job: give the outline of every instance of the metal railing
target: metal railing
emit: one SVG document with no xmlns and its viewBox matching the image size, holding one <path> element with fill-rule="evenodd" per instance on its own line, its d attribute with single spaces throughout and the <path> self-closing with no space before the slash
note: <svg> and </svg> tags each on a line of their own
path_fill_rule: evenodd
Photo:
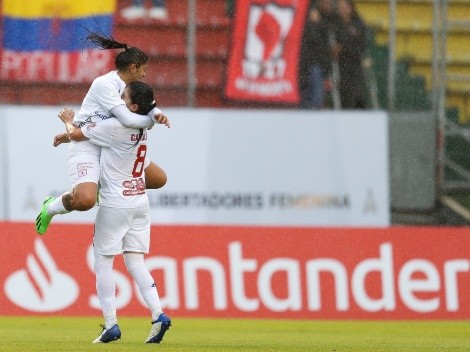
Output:
<svg viewBox="0 0 470 352">
<path fill-rule="evenodd" d="M 470 19 L 461 19 L 455 20 L 449 19 L 448 7 L 449 5 L 449 0 L 433 0 L 433 56 L 432 60 L 433 74 L 432 91 L 433 95 L 433 110 L 436 117 L 437 130 L 439 139 L 437 160 L 438 170 L 437 180 L 438 182 L 438 190 L 441 195 L 457 190 L 470 190 L 470 171 L 460 164 L 450 158 L 446 149 L 446 138 L 454 136 L 461 137 L 461 141 L 468 144 L 470 149 L 470 129 L 452 121 L 446 117 L 446 87 L 449 82 L 470 82 L 470 75 L 462 74 L 447 75 L 447 38 L 451 29 L 470 29 Z M 460 180 L 451 180 L 446 177 L 446 169 L 450 170 L 458 176 Z"/>
<path fill-rule="evenodd" d="M 470 146 L 470 128 L 447 119 L 446 112 L 446 89 L 448 82 L 470 82 L 470 75 L 464 74 L 447 75 L 447 40 L 451 29 L 459 30 L 470 29 L 470 18 L 453 20 L 449 18 L 449 0 L 432 0 L 433 17 L 432 30 L 432 56 L 431 60 L 432 70 L 432 111 L 436 121 L 437 147 L 436 163 L 437 167 L 436 181 L 438 194 L 442 195 L 455 190 L 470 190 L 470 172 L 464 166 L 449 158 L 446 148 L 446 138 L 453 136 L 458 136 Z M 395 109 L 396 69 L 395 47 L 396 43 L 396 30 L 397 0 L 389 0 L 389 18 L 390 22 L 388 40 L 388 84 L 387 88 L 388 110 L 392 113 Z M 446 170 L 450 170 L 459 176 L 459 180 L 451 180 L 446 177 Z"/>
</svg>

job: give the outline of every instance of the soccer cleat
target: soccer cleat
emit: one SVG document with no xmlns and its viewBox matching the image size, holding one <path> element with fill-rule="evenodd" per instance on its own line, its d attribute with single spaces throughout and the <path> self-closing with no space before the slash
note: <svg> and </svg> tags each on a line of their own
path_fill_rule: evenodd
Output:
<svg viewBox="0 0 470 352">
<path fill-rule="evenodd" d="M 93 344 L 100 343 L 108 343 L 114 341 L 115 341 L 121 338 L 121 332 L 117 323 L 110 328 L 111 329 L 106 329 L 104 325 L 100 325 L 103 329 L 103 330 L 97 338 L 92 342 Z"/>
<path fill-rule="evenodd" d="M 44 201 L 40 212 L 36 219 L 36 223 L 35 224 L 36 228 L 36 232 L 41 235 L 45 233 L 53 217 L 53 216 L 48 214 L 47 210 L 47 206 L 56 198 L 49 196 L 44 200 Z"/>
<path fill-rule="evenodd" d="M 163 313 L 161 313 L 158 318 L 158 319 L 152 322 L 152 327 L 149 335 L 145 343 L 160 343 L 162 340 L 167 330 L 170 328 L 171 324 L 171 319 L 168 317 Z"/>
</svg>

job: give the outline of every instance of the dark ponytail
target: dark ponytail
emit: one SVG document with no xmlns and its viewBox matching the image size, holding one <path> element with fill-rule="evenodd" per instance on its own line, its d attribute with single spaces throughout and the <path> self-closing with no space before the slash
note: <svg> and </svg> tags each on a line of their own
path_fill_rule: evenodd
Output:
<svg viewBox="0 0 470 352">
<path fill-rule="evenodd" d="M 138 67 L 148 62 L 148 56 L 141 50 L 135 47 L 128 47 L 128 45 L 124 43 L 117 42 L 113 37 L 107 37 L 90 31 L 86 38 L 86 41 L 90 42 L 99 48 L 103 50 L 112 49 L 124 49 L 124 51 L 120 52 L 115 59 L 115 63 L 116 69 L 120 71 L 124 71 L 128 68 L 130 64 L 134 64 Z"/>
</svg>

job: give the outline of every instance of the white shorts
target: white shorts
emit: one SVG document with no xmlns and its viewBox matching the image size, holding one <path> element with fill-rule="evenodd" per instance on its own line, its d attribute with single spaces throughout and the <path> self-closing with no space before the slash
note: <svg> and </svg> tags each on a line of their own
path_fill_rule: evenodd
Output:
<svg viewBox="0 0 470 352">
<path fill-rule="evenodd" d="M 92 182 L 98 184 L 100 173 L 100 154 L 101 148 L 88 141 L 82 141 L 80 142 L 72 142 L 69 148 L 67 160 L 69 168 L 69 174 L 72 186 L 72 187 L 85 182 Z"/>
<path fill-rule="evenodd" d="M 149 212 L 149 204 L 138 208 L 113 208 L 99 205 L 96 217 L 93 242 L 94 250 L 94 254 L 105 255 L 116 255 L 121 254 L 126 251 L 135 252 L 148 253 L 150 244 L 150 228 L 151 222 Z"/>
<path fill-rule="evenodd" d="M 100 159 L 101 147 L 95 145 L 88 141 L 81 141 L 79 142 L 72 142 L 69 148 L 67 160 L 69 169 L 69 175 L 72 187 L 72 188 L 79 184 L 87 182 L 91 182 L 98 184 L 100 173 Z M 150 159 L 146 156 L 144 163 L 144 169 L 148 167 L 150 163 Z"/>
</svg>

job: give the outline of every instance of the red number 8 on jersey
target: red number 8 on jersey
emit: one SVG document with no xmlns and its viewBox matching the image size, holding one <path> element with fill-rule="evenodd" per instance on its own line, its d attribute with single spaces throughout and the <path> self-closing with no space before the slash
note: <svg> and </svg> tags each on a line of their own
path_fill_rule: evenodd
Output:
<svg viewBox="0 0 470 352">
<path fill-rule="evenodd" d="M 136 154 L 137 158 L 136 158 L 132 172 L 132 175 L 134 178 L 141 177 L 142 174 L 144 169 L 144 163 L 147 149 L 147 145 L 140 145 L 138 149 Z"/>
</svg>

